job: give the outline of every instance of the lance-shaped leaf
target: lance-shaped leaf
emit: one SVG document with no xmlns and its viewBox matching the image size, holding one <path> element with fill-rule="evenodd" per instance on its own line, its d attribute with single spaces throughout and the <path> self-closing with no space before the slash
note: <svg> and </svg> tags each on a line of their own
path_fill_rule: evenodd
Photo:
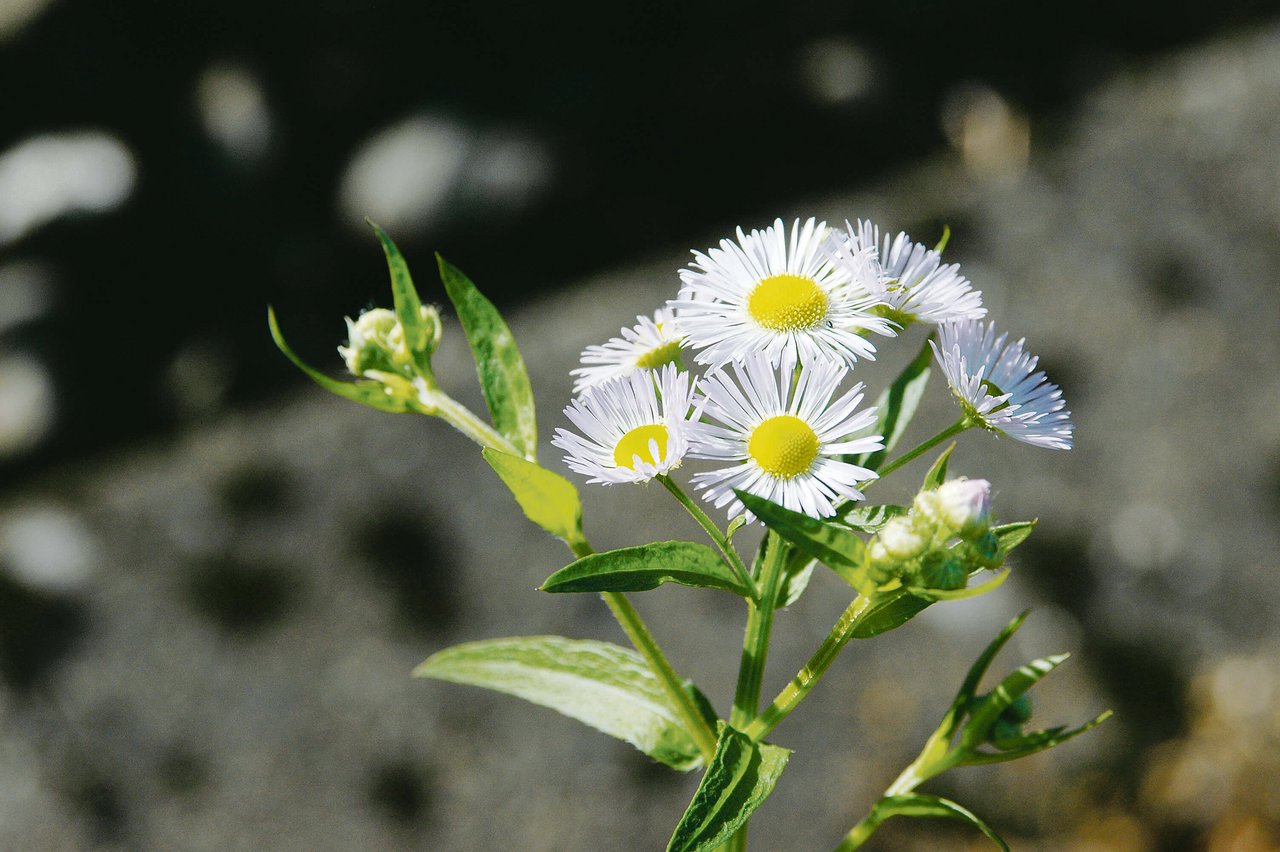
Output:
<svg viewBox="0 0 1280 852">
<path fill-rule="evenodd" d="M 985 742 L 994 724 L 1006 708 L 1041 679 L 1068 659 L 1070 654 L 1059 654 L 1035 660 L 1019 668 L 1004 678 L 992 692 L 972 705 L 961 735 L 961 747 L 971 750 Z"/>
<path fill-rule="evenodd" d="M 933 490 L 942 485 L 946 478 L 949 459 L 956 447 L 954 441 L 941 453 L 925 476 L 922 486 L 922 490 Z"/>
<path fill-rule="evenodd" d="M 908 590 L 912 594 L 932 601 L 955 600 L 961 600 L 976 597 L 999 588 L 1009 576 L 1009 571 L 1005 570 L 998 573 L 994 577 L 978 586 L 949 590 L 924 588 L 909 586 Z"/>
<path fill-rule="evenodd" d="M 533 395 L 526 368 L 509 328 L 495 307 L 462 272 L 437 255 L 442 282 L 456 310 L 475 361 L 482 391 L 489 409 L 494 427 L 529 460 L 536 460 L 537 434 Z"/>
<path fill-rule="evenodd" d="M 875 470 L 882 465 L 887 455 L 898 443 L 915 413 L 928 381 L 933 357 L 931 348 L 926 341 L 919 352 L 894 381 L 879 397 L 877 403 L 878 420 L 871 434 L 883 435 L 884 448 L 857 458 L 853 463 Z"/>
<path fill-rule="evenodd" d="M 693 852 L 715 849 L 741 827 L 772 791 L 790 756 L 790 750 L 764 743 L 755 743 L 746 735 L 723 724 L 715 754 L 688 808 L 677 826 L 668 846 L 668 852 Z"/>
<path fill-rule="evenodd" d="M 870 638 L 901 626 L 931 605 L 933 601 L 910 594 L 903 588 L 882 595 L 858 621 L 852 632 L 853 638 L 864 639 Z"/>
<path fill-rule="evenodd" d="M 1029 537 L 1035 528 L 1037 520 L 1010 523 L 994 527 L 990 530 L 995 536 L 998 543 L 1001 557 L 1005 556 Z"/>
<path fill-rule="evenodd" d="M 691 542 L 667 541 L 588 555 L 553 573 L 542 585 L 542 590 L 549 592 L 629 592 L 649 590 L 668 582 L 694 587 L 723 589 L 745 597 L 752 597 L 753 590 L 745 587 L 716 551 L 704 545 Z"/>
<path fill-rule="evenodd" d="M 629 742 L 654 759 L 684 772 L 702 764 L 699 748 L 663 688 L 639 654 L 609 643 L 552 636 L 531 636 L 485 640 L 453 646 L 431 656 L 414 670 L 414 675 L 487 688 L 548 707 L 610 735 Z"/>
<path fill-rule="evenodd" d="M 864 542 L 848 528 L 831 521 L 817 519 L 789 509 L 758 496 L 735 488 L 735 493 L 747 509 L 760 518 L 766 526 L 801 551 L 831 568 L 853 587 L 862 591 L 867 584 L 863 567 Z"/>
<path fill-rule="evenodd" d="M 1095 727 L 1114 715 L 1111 710 L 1106 710 L 1085 724 L 1070 730 L 1060 727 L 1026 734 L 1007 748 L 994 752 L 980 750 L 969 753 L 963 761 L 964 765 L 982 765 L 1009 761 L 1021 758 L 1056 746 Z"/>
<path fill-rule="evenodd" d="M 541 528 L 573 545 L 584 542 L 581 525 L 582 509 L 577 489 L 567 479 L 532 462 L 487 446 L 482 451 L 483 456 L 509 489 L 527 517 Z"/>
<path fill-rule="evenodd" d="M 995 832 L 973 813 L 957 803 L 940 797 L 915 793 L 908 793 L 883 798 L 875 806 L 872 818 L 877 825 L 894 816 L 947 818 L 962 821 L 978 829 L 1002 850 L 1009 852 L 1009 847 Z"/>
<path fill-rule="evenodd" d="M 296 366 L 317 384 L 338 396 L 390 413 L 404 413 L 418 410 L 412 388 L 404 378 L 397 376 L 389 378 L 397 384 L 385 385 L 381 382 L 366 380 L 355 382 L 345 382 L 334 379 L 306 364 L 289 346 L 281 333 L 273 309 L 268 306 L 268 322 L 271 335 L 279 350 Z M 401 387 L 402 393 L 395 393 L 395 387 Z"/>
<path fill-rule="evenodd" d="M 422 315 L 422 304 L 413 282 L 406 262 L 395 244 L 384 230 L 370 220 L 366 220 L 373 229 L 383 248 L 390 274 L 395 312 L 404 333 L 406 345 L 413 357 L 415 367 L 421 376 L 431 376 L 429 344 L 435 330 L 426 323 Z"/>
<path fill-rule="evenodd" d="M 866 506 L 850 503 L 838 510 L 837 514 L 845 524 L 857 531 L 869 534 L 878 533 L 887 523 L 891 519 L 908 513 L 910 507 L 888 504 Z"/>
</svg>

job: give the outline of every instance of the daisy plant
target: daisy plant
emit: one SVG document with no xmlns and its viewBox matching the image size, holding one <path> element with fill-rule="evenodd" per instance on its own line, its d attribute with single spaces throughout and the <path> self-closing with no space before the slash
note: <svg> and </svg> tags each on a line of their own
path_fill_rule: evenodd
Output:
<svg viewBox="0 0 1280 852">
<path fill-rule="evenodd" d="M 1059 388 L 1037 369 L 1037 359 L 985 322 L 980 292 L 941 253 L 900 233 L 892 239 L 866 220 L 836 230 L 811 218 L 787 228 L 781 220 L 694 255 L 672 299 L 605 344 L 587 347 L 573 372 L 575 394 L 551 443 L 587 485 L 643 485 L 655 479 L 704 530 L 709 543 L 668 539 L 596 553 L 584 533 L 582 503 L 573 482 L 538 461 L 539 440 L 530 381 L 510 330 L 498 312 L 462 272 L 438 258 L 440 278 L 473 354 L 489 416 L 478 415 L 454 400 L 436 379 L 431 363 L 443 331 L 440 310 L 421 302 L 404 259 L 388 235 L 374 225 L 391 273 L 393 305 L 348 320 L 348 341 L 338 350 L 354 380 L 338 380 L 305 364 L 289 347 L 269 310 L 270 333 L 283 353 L 323 388 L 381 411 L 437 416 L 473 440 L 529 520 L 565 542 L 574 559 L 546 577 L 542 592 L 600 594 L 632 646 L 544 635 L 482 640 L 439 650 L 414 671 L 419 676 L 488 688 L 549 707 L 624 741 L 679 772 L 702 771 L 685 814 L 675 816 L 668 850 L 744 850 L 749 819 L 777 785 L 791 751 L 767 739 L 812 691 L 848 643 L 889 633 L 929 607 L 993 591 L 1008 577 L 1007 557 L 1033 530 L 1035 521 L 996 523 L 989 480 L 948 476 L 954 441 L 936 456 L 910 504 L 867 503 L 869 489 L 915 459 L 973 427 L 1042 448 L 1070 450 L 1074 429 Z M 920 753 L 834 847 L 855 850 L 890 817 L 938 817 L 966 822 L 1006 849 L 994 830 L 964 806 L 917 788 L 953 767 L 1013 760 L 1054 746 L 1099 724 L 1108 712 L 1078 727 L 1027 731 L 1030 688 L 1067 658 L 1062 654 L 1028 662 L 982 693 L 978 687 L 997 652 L 1022 623 L 1025 613 L 1009 623 L 980 655 Z M 668 583 L 729 593 L 745 602 L 743 644 L 733 702 L 725 714 L 670 661 L 628 596 Z M 768 704 L 760 696 L 775 612 L 799 602 L 819 564 L 846 583 L 849 604 L 805 665 Z M 904 453 L 896 448 L 919 405 L 936 363 L 961 411 L 955 423 Z M 855 368 L 886 344 L 901 345 L 914 325 L 927 327 L 926 340 L 871 406 Z M 733 534 L 752 523 L 764 529 L 755 554 L 745 559 Z"/>
</svg>

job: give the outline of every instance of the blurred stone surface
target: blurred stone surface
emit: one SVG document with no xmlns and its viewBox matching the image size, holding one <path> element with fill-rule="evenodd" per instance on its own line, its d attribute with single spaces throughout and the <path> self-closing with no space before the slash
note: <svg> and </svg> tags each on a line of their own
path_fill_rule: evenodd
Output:
<svg viewBox="0 0 1280 852">
<path fill-rule="evenodd" d="M 1119 715 L 1096 733 L 1031 760 L 943 777 L 927 788 L 970 805 L 1020 849 L 1273 848 L 1280 816 L 1269 780 L 1277 777 L 1275 553 L 1280 552 L 1280 311 L 1280 28 L 1245 33 L 1115 76 L 1069 116 L 1031 121 L 1027 162 L 1002 170 L 969 147 L 1025 126 L 1005 111 L 982 109 L 965 118 L 965 147 L 869 189 L 803 202 L 785 214 L 868 218 L 927 240 L 947 222 L 955 232 L 949 254 L 983 290 L 994 320 L 1027 342 L 1065 392 L 1078 427 L 1077 450 L 1059 455 L 981 434 L 963 437 L 952 471 L 993 480 L 999 517 L 1042 519 L 1004 590 L 977 600 L 936 607 L 890 637 L 850 647 L 807 703 L 773 735 L 796 755 L 751 832 L 756 849 L 829 849 L 917 750 L 975 655 L 1008 617 L 1029 604 L 1038 608 L 994 671 L 1066 649 L 1078 656 L 1037 688 L 1037 724 L 1076 723 L 1111 705 Z M 568 558 L 561 545 L 526 523 L 469 442 L 432 420 L 372 413 L 314 389 L 265 410 L 243 412 L 120 459 L 52 475 L 0 511 L 4 524 L 51 504 L 79 538 L 75 583 L 31 583 L 22 566 L 0 563 L 0 849 L 660 849 L 697 784 L 576 723 L 501 695 L 408 677 L 414 664 L 448 643 L 504 635 L 551 633 L 624 641 L 597 599 L 540 595 L 534 587 Z M 561 466 L 545 441 L 560 418 L 577 352 L 673 295 L 684 254 L 676 250 L 539 301 L 509 319 L 533 373 L 547 464 Z M 674 662 L 724 708 L 731 694 L 744 613 L 736 601 L 713 592 L 665 588 L 636 598 Z M 658 490 L 583 487 L 588 533 L 598 549 L 699 533 Z M 847 601 L 847 589 L 821 572 L 803 600 L 779 617 L 764 692 L 771 695 L 799 667 Z M 958 848 L 978 840 L 946 825 L 886 825 L 878 849 Z M 481 409 L 460 331 L 451 323 L 437 361 L 444 384 Z M 909 440 L 925 437 L 954 417 L 945 389 L 935 385 Z M 862 374 L 874 389 L 920 345 L 914 334 Z M 429 258 L 412 258 L 423 292 L 434 298 Z M 876 500 L 906 496 L 911 486 L 886 483 Z M 993 114 L 1002 127 L 970 126 Z M 720 234 L 690 236 L 700 248 Z"/>
</svg>

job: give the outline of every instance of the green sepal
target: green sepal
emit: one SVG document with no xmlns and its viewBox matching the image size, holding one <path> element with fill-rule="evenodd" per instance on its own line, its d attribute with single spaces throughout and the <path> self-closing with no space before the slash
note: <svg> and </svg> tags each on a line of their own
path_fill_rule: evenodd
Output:
<svg viewBox="0 0 1280 852">
<path fill-rule="evenodd" d="M 747 509 L 760 518 L 766 526 L 804 553 L 828 566 L 855 589 L 866 592 L 867 582 L 864 567 L 865 542 L 848 528 L 831 521 L 818 519 L 791 510 L 759 496 L 735 489 L 735 493 Z"/>
<path fill-rule="evenodd" d="M 957 803 L 940 797 L 916 793 L 908 793 L 883 798 L 873 808 L 873 820 L 877 825 L 894 816 L 937 818 L 944 818 L 962 821 L 978 829 L 1004 852 L 1009 852 L 1009 847 L 987 824 L 970 811 Z"/>
<path fill-rule="evenodd" d="M 428 326 L 422 316 L 422 304 L 413 282 L 406 262 L 390 236 L 380 226 L 366 218 L 382 246 L 387 263 L 391 281 L 394 309 L 404 334 L 405 343 L 412 356 L 415 370 L 424 377 L 432 376 L 430 358 L 436 329 Z"/>
<path fill-rule="evenodd" d="M 884 633 L 901 626 L 931 605 L 933 601 L 909 593 L 904 589 L 899 589 L 880 596 L 860 619 L 852 632 L 853 638 L 866 639 Z"/>
<path fill-rule="evenodd" d="M 924 478 L 921 490 L 933 490 L 942 485 L 946 478 L 949 459 L 956 447 L 956 443 L 952 442 L 937 458 Z"/>
<path fill-rule="evenodd" d="M 678 824 L 668 845 L 668 852 L 699 852 L 716 848 L 734 834 L 771 793 L 791 754 L 790 750 L 764 743 L 755 743 L 746 735 L 722 723 L 715 754 L 688 808 Z"/>
<path fill-rule="evenodd" d="M 716 551 L 707 546 L 693 542 L 667 541 L 588 555 L 553 573 L 541 586 L 541 590 L 554 593 L 577 592 L 630 592 L 650 590 L 669 581 L 691 587 L 723 589 L 748 598 L 754 597 L 754 590 L 744 586 Z"/>
<path fill-rule="evenodd" d="M 533 394 L 525 365 L 509 328 L 493 304 L 481 294 L 465 274 L 437 255 L 441 278 L 447 294 L 454 306 L 470 347 L 476 365 L 481 387 L 494 427 L 529 460 L 536 460 L 537 433 Z"/>
<path fill-rule="evenodd" d="M 418 411 L 416 397 L 409 382 L 401 376 L 388 376 L 388 382 L 365 380 L 354 382 L 339 381 L 328 376 L 305 363 L 288 345 L 279 328 L 273 308 L 268 306 L 268 320 L 271 336 L 279 350 L 297 367 L 321 387 L 339 396 L 382 411 L 393 413 L 402 413 Z"/>
<path fill-rule="evenodd" d="M 892 518 L 905 515 L 909 512 L 909 507 L 891 504 L 873 505 L 867 506 L 851 503 L 837 510 L 837 515 L 846 525 L 857 531 L 869 534 L 878 533 Z"/>
<path fill-rule="evenodd" d="M 481 450 L 485 459 L 512 493 L 527 518 L 548 532 L 573 546 L 585 543 L 582 528 L 582 507 L 576 487 L 565 478 L 530 461 L 491 447 L 485 447 Z"/>
<path fill-rule="evenodd" d="M 919 352 L 890 385 L 881 394 L 877 401 L 877 421 L 872 433 L 882 435 L 884 448 L 855 458 L 852 463 L 874 470 L 879 469 L 888 454 L 898 443 L 914 415 L 925 390 L 931 372 L 932 350 L 927 340 Z"/>
<path fill-rule="evenodd" d="M 662 686 L 639 653 L 609 643 L 589 640 L 573 640 L 557 636 L 530 636 L 483 640 L 450 647 L 431 656 L 414 670 L 413 675 L 486 688 L 521 698 L 556 711 L 631 744 L 654 759 L 683 772 L 704 764 L 699 748 Z M 707 706 L 706 699 L 696 692 L 699 707 Z"/>
</svg>

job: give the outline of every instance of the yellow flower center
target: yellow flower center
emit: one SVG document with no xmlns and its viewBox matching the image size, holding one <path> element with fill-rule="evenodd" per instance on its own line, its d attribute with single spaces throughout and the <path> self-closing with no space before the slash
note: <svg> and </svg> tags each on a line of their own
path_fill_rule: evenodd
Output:
<svg viewBox="0 0 1280 852">
<path fill-rule="evenodd" d="M 788 479 L 808 471 L 819 452 L 819 439 L 811 427 L 801 419 L 791 415 L 781 415 L 767 419 L 752 431 L 748 444 L 748 452 L 762 470 L 771 475 Z"/>
<path fill-rule="evenodd" d="M 655 424 L 637 427 L 626 433 L 615 446 L 614 461 L 616 466 L 635 470 L 634 458 L 638 455 L 642 462 L 659 464 L 667 453 L 668 431 L 664 424 Z M 650 450 L 650 440 L 656 441 L 659 455 L 655 458 Z"/>
<path fill-rule="evenodd" d="M 636 360 L 636 367 L 647 369 L 656 369 L 668 363 L 679 363 L 680 351 L 680 341 L 671 341 L 647 352 Z"/>
<path fill-rule="evenodd" d="M 761 280 L 748 296 L 748 313 L 762 327 L 775 331 L 787 332 L 811 329 L 823 321 L 827 315 L 829 305 L 826 293 L 810 278 L 789 274 L 779 274 Z"/>
</svg>

